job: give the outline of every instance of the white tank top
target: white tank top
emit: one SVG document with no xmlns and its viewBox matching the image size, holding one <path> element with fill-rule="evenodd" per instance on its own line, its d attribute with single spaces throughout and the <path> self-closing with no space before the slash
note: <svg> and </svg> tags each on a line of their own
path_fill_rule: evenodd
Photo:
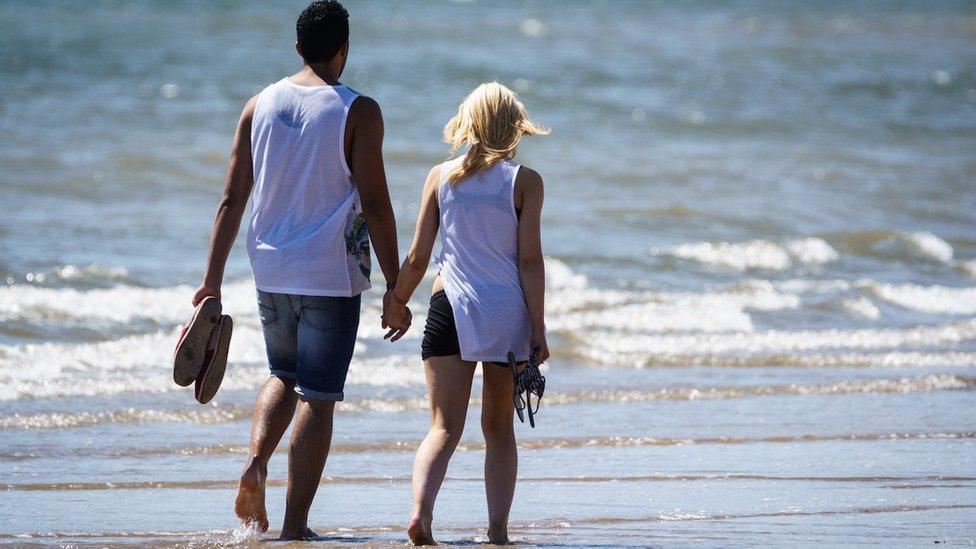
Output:
<svg viewBox="0 0 976 549">
<path fill-rule="evenodd" d="M 510 160 L 502 161 L 455 184 L 448 182 L 446 177 L 463 159 L 456 159 L 442 164 L 438 195 L 440 214 L 441 250 L 437 260 L 445 291 L 454 313 L 462 360 L 506 363 L 510 350 L 520 362 L 528 359 L 531 328 L 518 268 L 518 219 L 514 205 L 515 181 L 520 165 Z"/>
<path fill-rule="evenodd" d="M 252 212 L 247 234 L 248 252 L 257 289 L 269 292 L 317 296 L 354 296 L 369 288 L 371 261 L 368 235 L 358 193 L 344 155 L 344 132 L 349 109 L 358 94 L 345 86 L 298 86 L 286 78 L 264 89 L 258 96 L 253 117 L 251 137 L 254 180 Z"/>
</svg>

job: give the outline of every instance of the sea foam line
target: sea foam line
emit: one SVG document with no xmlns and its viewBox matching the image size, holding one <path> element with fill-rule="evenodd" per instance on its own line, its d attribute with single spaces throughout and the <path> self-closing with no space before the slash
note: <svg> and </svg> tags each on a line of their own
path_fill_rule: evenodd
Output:
<svg viewBox="0 0 976 549">
<path fill-rule="evenodd" d="M 546 394 L 545 401 L 546 406 L 564 406 L 588 403 L 633 403 L 637 402 L 733 399 L 786 395 L 799 395 L 893 394 L 972 389 L 976 384 L 976 378 L 943 374 L 936 374 L 888 379 L 847 380 L 826 384 L 802 385 L 764 385 L 701 387 L 672 387 L 653 390 L 627 389 L 612 389 Z M 251 408 L 240 406 L 218 406 L 198 409 L 163 410 L 130 408 L 116 411 L 84 412 L 49 412 L 0 416 L 0 429 L 54 429 L 75 428 L 105 424 L 150 423 L 226 423 L 250 419 Z M 342 402 L 337 409 L 341 413 L 425 411 L 429 406 L 427 399 L 422 397 L 385 399 L 373 397 Z M 475 396 L 471 401 L 475 406 L 480 405 L 481 399 Z"/>
<path fill-rule="evenodd" d="M 726 481 L 822 482 L 827 483 L 884 483 L 891 482 L 912 483 L 917 482 L 934 483 L 967 483 L 976 481 L 976 477 L 931 475 L 915 476 L 896 476 L 888 475 L 866 476 L 808 476 L 747 474 L 729 473 L 725 474 L 669 474 L 606 476 L 569 476 L 519 477 L 519 483 L 588 483 Z M 0 491 L 85 491 L 171 489 L 233 489 L 238 486 L 239 480 L 213 480 L 167 481 L 82 482 L 46 483 L 14 483 L 0 484 Z M 322 484 L 387 484 L 410 483 L 410 476 L 352 477 L 347 476 L 339 477 L 327 476 L 322 478 Z M 449 476 L 445 478 L 451 482 L 484 483 L 483 477 L 467 477 Z M 267 487 L 287 487 L 287 479 L 267 479 Z"/>
</svg>

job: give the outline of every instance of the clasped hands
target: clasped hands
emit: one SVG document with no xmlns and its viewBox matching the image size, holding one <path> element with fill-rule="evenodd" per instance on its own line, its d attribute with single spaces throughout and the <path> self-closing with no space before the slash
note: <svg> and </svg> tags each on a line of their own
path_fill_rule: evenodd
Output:
<svg viewBox="0 0 976 549">
<path fill-rule="evenodd" d="M 401 300 L 396 294 L 394 290 L 390 289 L 384 294 L 383 301 L 382 328 L 390 330 L 384 335 L 384 339 L 389 339 L 391 342 L 399 340 L 406 333 L 410 326 L 412 321 L 412 314 L 405 300 Z"/>
</svg>

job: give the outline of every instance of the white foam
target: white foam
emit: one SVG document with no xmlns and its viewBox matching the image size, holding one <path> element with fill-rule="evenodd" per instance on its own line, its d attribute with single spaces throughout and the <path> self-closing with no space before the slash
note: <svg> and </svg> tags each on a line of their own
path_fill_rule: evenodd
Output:
<svg viewBox="0 0 976 549">
<path fill-rule="evenodd" d="M 576 273 L 565 263 L 553 257 L 545 257 L 546 283 L 547 289 L 561 289 L 572 288 L 581 289 L 588 287 L 588 281 L 585 275 Z"/>
<path fill-rule="evenodd" d="M 725 267 L 743 271 L 749 269 L 783 270 L 789 267 L 791 263 L 789 256 L 785 250 L 777 244 L 759 239 L 739 243 L 722 242 L 716 243 L 704 242 L 684 244 L 661 250 L 651 251 L 656 255 L 662 254 L 712 265 Z"/>
<path fill-rule="evenodd" d="M 756 239 L 738 243 L 721 242 L 717 243 L 703 242 L 684 244 L 663 249 L 651 249 L 652 255 L 666 255 L 741 271 L 756 269 L 780 271 L 790 267 L 794 260 L 802 264 L 817 265 L 829 263 L 839 258 L 838 252 L 822 239 L 812 237 L 788 241 L 785 245 L 761 239 Z"/>
<path fill-rule="evenodd" d="M 918 258 L 943 263 L 950 263 L 953 258 L 953 248 L 948 242 L 930 232 L 924 232 L 900 233 L 877 242 L 873 247 L 878 251 L 894 255 L 907 255 Z"/>
<path fill-rule="evenodd" d="M 814 237 L 807 237 L 809 238 L 800 239 L 789 242 L 786 247 L 789 252 L 796 260 L 806 264 L 823 264 L 835 261 L 840 258 L 838 252 L 823 239 Z"/>
<path fill-rule="evenodd" d="M 876 305 L 868 299 L 862 296 L 845 299 L 841 302 L 842 307 L 853 316 L 871 320 L 877 320 L 880 316 L 880 311 Z"/>
<path fill-rule="evenodd" d="M 881 284 L 870 282 L 866 285 L 874 295 L 888 302 L 903 308 L 931 314 L 976 315 L 976 287 L 967 287 L 923 286 L 911 284 Z"/>
<path fill-rule="evenodd" d="M 691 363 L 695 357 L 734 356 L 774 356 L 785 361 L 796 354 L 828 349 L 843 350 L 904 350 L 916 347 L 953 344 L 976 340 L 976 318 L 954 323 L 901 329 L 821 330 L 799 330 L 795 331 L 775 330 L 747 333 L 739 332 L 725 333 L 669 334 L 625 334 L 602 331 L 592 331 L 574 351 L 599 362 L 615 364 L 640 365 L 676 359 L 688 359 Z"/>
<path fill-rule="evenodd" d="M 587 290 L 552 291 L 547 301 L 552 304 L 548 312 L 548 327 L 552 330 L 578 331 L 598 328 L 645 332 L 690 331 L 714 332 L 719 331 L 752 331 L 753 325 L 748 310 L 768 311 L 798 307 L 800 303 L 798 296 L 779 292 L 768 281 L 750 281 L 707 293 L 675 292 L 634 292 Z"/>
<path fill-rule="evenodd" d="M 128 286 L 82 291 L 70 288 L 49 288 L 21 285 L 0 288 L 0 320 L 90 320 L 128 322 L 138 319 L 152 320 L 159 324 L 182 324 L 193 310 L 190 301 L 196 288 L 186 285 L 162 288 L 145 288 Z M 222 289 L 222 301 L 225 313 L 233 315 L 256 314 L 256 307 L 254 284 L 249 281 L 239 281 L 227 284 Z"/>
<path fill-rule="evenodd" d="M 656 303 L 637 303 L 599 310 L 577 312 L 560 315 L 548 321 L 548 329 L 553 330 L 563 330 L 571 332 L 584 331 L 596 328 L 611 329 L 623 331 L 696 331 L 707 332 L 736 330 L 741 331 L 751 331 L 753 327 L 750 317 L 739 308 L 733 307 L 709 307 L 702 304 Z"/>
<path fill-rule="evenodd" d="M 94 343 L 68 344 L 54 342 L 0 347 L 0 401 L 36 397 L 86 396 L 140 392 L 159 393 L 184 390 L 173 383 L 171 373 L 171 352 L 179 331 L 173 330 L 122 338 L 117 340 Z M 221 390 L 245 390 L 257 388 L 269 375 L 262 334 L 255 325 L 236 325 L 229 353 L 230 360 Z M 347 385 L 410 386 L 424 383 L 420 360 L 413 353 L 362 359 L 364 344 L 357 342 L 356 356 L 350 368 Z"/>
</svg>

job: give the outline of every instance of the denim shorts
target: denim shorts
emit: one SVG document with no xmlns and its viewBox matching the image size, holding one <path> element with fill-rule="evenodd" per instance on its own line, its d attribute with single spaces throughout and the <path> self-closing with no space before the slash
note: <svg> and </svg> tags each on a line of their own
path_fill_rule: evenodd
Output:
<svg viewBox="0 0 976 549">
<path fill-rule="evenodd" d="M 259 310 L 271 374 L 277 377 L 296 381 L 295 392 L 307 398 L 336 401 L 343 401 L 343 391 L 356 340 L 360 314 L 360 296 L 340 297 L 307 296 L 265 292 L 257 290 Z"/>
</svg>

